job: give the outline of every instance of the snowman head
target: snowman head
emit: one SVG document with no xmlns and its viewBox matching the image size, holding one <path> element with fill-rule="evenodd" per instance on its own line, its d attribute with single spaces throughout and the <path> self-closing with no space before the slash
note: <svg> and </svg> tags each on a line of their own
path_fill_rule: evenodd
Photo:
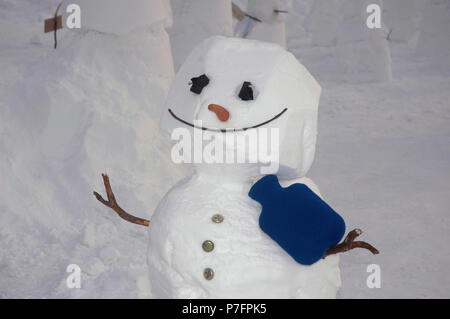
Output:
<svg viewBox="0 0 450 319">
<path fill-rule="evenodd" d="M 182 128 L 213 134 L 216 138 L 228 141 L 231 133 L 237 136 L 266 130 L 271 144 L 266 146 L 270 151 L 278 153 L 276 158 L 271 159 L 277 162 L 277 172 L 272 172 L 282 178 L 294 178 L 304 176 L 313 162 L 315 150 L 317 123 L 317 112 L 321 88 L 304 66 L 290 53 L 283 48 L 275 44 L 236 38 L 212 37 L 199 44 L 189 56 L 178 72 L 171 87 L 161 121 L 161 128 L 170 135 L 174 129 Z M 245 166 L 250 175 L 258 175 L 256 168 L 262 166 L 259 162 L 254 165 L 248 163 L 244 165 L 234 164 L 224 166 L 233 168 Z M 239 148 L 239 143 L 231 145 L 225 141 L 225 152 Z M 258 149 L 252 148 L 248 152 L 261 152 L 260 143 Z M 274 130 L 278 131 L 276 135 L 270 133 Z"/>
</svg>

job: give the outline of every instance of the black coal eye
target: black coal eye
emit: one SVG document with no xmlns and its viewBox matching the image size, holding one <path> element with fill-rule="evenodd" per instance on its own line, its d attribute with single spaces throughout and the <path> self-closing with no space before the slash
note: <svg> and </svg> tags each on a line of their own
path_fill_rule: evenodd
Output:
<svg viewBox="0 0 450 319">
<path fill-rule="evenodd" d="M 191 78 L 191 82 L 192 84 L 190 90 L 192 92 L 200 95 L 204 87 L 206 87 L 209 83 L 209 78 L 204 74 L 203 74 L 197 77 Z"/>
<path fill-rule="evenodd" d="M 251 82 L 245 81 L 243 84 L 239 93 L 239 98 L 241 98 L 241 100 L 247 101 L 252 100 L 254 99 L 253 92 L 253 90 Z"/>
</svg>

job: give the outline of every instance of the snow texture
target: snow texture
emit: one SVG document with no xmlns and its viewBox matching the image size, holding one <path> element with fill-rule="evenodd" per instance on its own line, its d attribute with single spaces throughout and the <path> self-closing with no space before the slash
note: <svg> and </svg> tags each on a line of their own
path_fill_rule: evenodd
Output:
<svg viewBox="0 0 450 319">
<path fill-rule="evenodd" d="M 181 65 L 195 46 L 210 36 L 217 35 L 231 36 L 233 33 L 233 28 L 231 2 L 230 0 L 170 0 L 172 5 L 174 18 L 173 26 L 169 31 L 174 59 L 174 63 L 176 70 Z"/>
<path fill-rule="evenodd" d="M 450 1 L 446 0 L 430 0 L 427 4 L 424 11 L 421 32 L 417 47 L 418 54 L 430 58 L 434 61 L 437 67 L 441 66 L 446 67 L 450 66 L 450 5 Z"/>
<path fill-rule="evenodd" d="M 312 9 L 307 21 L 307 27 L 311 37 L 312 44 L 316 46 L 332 46 L 336 45 L 338 28 L 341 18 L 340 13 L 339 0 L 318 0 L 314 1 Z"/>
<path fill-rule="evenodd" d="M 168 37 L 161 27 L 132 31 L 125 37 L 82 29 L 78 32 L 65 28 L 58 31 L 59 47 L 53 51 L 53 34 L 43 34 L 43 21 L 53 15 L 58 0 L 32 1 L 0 0 L 0 242 L 0 296 L 4 298 L 63 298 L 152 297 L 146 258 L 148 239 L 147 229 L 123 221 L 93 198 L 91 190 L 104 191 L 99 172 L 109 172 L 118 202 L 130 212 L 148 218 L 164 193 L 184 175 L 184 169 L 171 164 L 169 143 L 158 136 L 158 114 L 163 111 L 162 101 L 172 79 L 171 54 L 167 49 Z M 311 72 L 323 88 L 320 102 L 316 158 L 309 174 L 319 185 L 326 199 L 344 218 L 349 229 L 359 227 L 364 231 L 363 238 L 382 251 L 377 257 L 358 249 L 340 256 L 342 286 L 338 293 L 338 298 L 449 298 L 450 277 L 444 275 L 450 266 L 447 244 L 450 240 L 449 206 L 450 154 L 450 88 L 449 20 L 448 1 L 425 0 L 418 9 L 419 22 L 417 48 L 414 39 L 390 40 L 392 82 L 362 81 L 370 77 L 364 72 L 343 74 L 336 60 L 334 45 L 322 46 L 314 44 L 310 18 L 315 0 L 290 0 L 286 24 L 288 48 Z M 82 269 L 82 289 L 67 289 L 67 265 L 77 263 Z M 370 289 L 366 286 L 367 266 L 374 263 L 381 266 L 381 289 Z M 386 18 L 384 22 L 389 30 L 389 1 L 385 0 Z M 174 14 L 181 11 L 181 2 L 172 2 Z M 411 20 L 406 16 L 397 22 L 409 24 Z M 318 189 L 308 181 L 302 180 L 311 188 Z M 189 49 L 179 48 L 187 57 Z M 229 186 L 230 192 L 239 192 L 235 187 Z M 65 20 L 65 2 L 61 9 Z M 184 42 L 192 48 L 196 44 Z M 222 190 L 210 187 L 213 192 Z"/>
<path fill-rule="evenodd" d="M 182 168 L 171 164 L 169 143 L 159 132 L 158 119 L 173 76 L 169 37 L 160 22 L 121 36 L 109 33 L 109 25 L 104 25 L 100 31 L 85 29 L 78 31 L 60 30 L 58 49 L 53 50 L 52 36 L 47 35 L 35 43 L 26 43 L 25 31 L 34 30 L 41 33 L 43 20 L 17 26 L 12 15 L 7 15 L 11 22 L 3 20 L 19 35 L 24 34 L 23 38 L 16 39 L 17 48 L 2 41 L 0 123 L 0 181 L 1 241 L 5 246 L 1 251 L 0 295 L 10 297 L 110 297 L 119 296 L 113 286 L 134 287 L 127 297 L 139 297 L 141 292 L 136 289 L 136 279 L 143 275 L 147 276 L 145 229 L 134 229 L 125 234 L 128 225 L 118 223 L 114 211 L 108 211 L 95 200 L 91 190 L 104 191 L 100 173 L 110 172 L 114 190 L 118 192 L 118 200 L 123 207 L 140 213 L 144 218 L 148 218 L 165 191 L 178 179 L 182 177 Z M 82 283 L 84 289 L 71 292 L 65 285 L 66 265 L 77 263 L 83 271 Z M 26 3 L 3 2 L 13 15 L 30 9 L 29 14 L 37 7 Z M 84 3 L 82 11 L 90 11 Z"/>
<path fill-rule="evenodd" d="M 333 51 L 334 62 L 338 68 L 342 79 L 348 80 L 357 76 L 359 80 L 368 81 L 390 81 L 392 78 L 390 50 L 387 39 L 389 31 L 384 25 L 379 29 L 369 29 L 366 25 L 366 21 L 367 17 L 366 8 L 369 4 L 377 4 L 383 9 L 383 1 L 379 0 L 375 1 L 347 0 L 318 0 L 313 3 L 311 10 L 311 14 L 307 17 L 306 22 L 307 28 L 310 34 L 310 45 L 321 47 L 330 47 Z"/>
<path fill-rule="evenodd" d="M 258 18 L 261 22 L 254 23 L 254 26 L 246 38 L 276 43 L 286 48 L 286 33 L 284 19 L 285 13 L 277 13 L 273 10 L 285 10 L 280 0 L 268 0 L 264 1 L 254 0 L 248 0 L 246 12 L 253 17 Z"/>
<path fill-rule="evenodd" d="M 427 1 L 421 0 L 384 0 L 384 7 L 385 11 L 384 16 L 384 23 L 389 27 L 389 40 L 400 42 L 416 42 L 419 32 L 419 27 L 421 22 L 424 6 Z"/>
<path fill-rule="evenodd" d="M 125 35 L 130 32 L 137 29 L 161 24 L 167 27 L 171 25 L 172 19 L 170 8 L 167 1 L 161 0 L 132 0 L 132 10 L 129 2 L 121 0 L 77 0 L 77 4 L 82 8 L 82 18 L 83 28 L 94 30 L 101 32 L 110 33 L 120 35 Z"/>
</svg>

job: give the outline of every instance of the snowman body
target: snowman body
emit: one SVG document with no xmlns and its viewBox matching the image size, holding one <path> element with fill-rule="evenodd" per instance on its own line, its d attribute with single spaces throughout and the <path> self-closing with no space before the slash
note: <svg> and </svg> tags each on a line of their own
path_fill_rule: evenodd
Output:
<svg viewBox="0 0 450 319">
<path fill-rule="evenodd" d="M 157 298 L 334 298 L 340 285 L 338 256 L 330 256 L 309 266 L 300 265 L 259 227 L 261 205 L 249 197 L 248 193 L 254 181 L 266 174 L 276 174 L 280 180 L 291 181 L 305 176 L 314 159 L 317 125 L 317 111 L 321 88 L 304 66 L 290 53 L 277 44 L 236 38 L 214 37 L 204 41 L 194 49 L 176 75 L 166 102 L 167 111 L 163 112 L 161 127 L 172 139 L 180 138 L 180 132 L 187 132 L 194 139 L 185 145 L 194 145 L 193 155 L 185 161 L 194 164 L 195 174 L 177 183 L 162 199 L 151 219 L 149 230 L 148 262 L 153 296 Z M 207 146 L 196 157 L 197 135 L 209 133 L 207 141 L 214 141 L 214 155 L 220 154 L 219 145 L 226 160 L 243 153 L 242 162 L 212 160 L 205 157 Z M 257 138 L 258 146 L 236 142 L 252 135 Z M 190 153 L 190 149 L 183 149 L 183 156 Z M 172 160 L 177 152 L 175 146 L 172 150 Z"/>
<path fill-rule="evenodd" d="M 148 254 L 148 260 L 153 296 L 157 298 L 334 298 L 340 285 L 340 279 L 337 255 L 323 259 L 310 266 L 300 265 L 274 241 L 260 229 L 258 222 L 261 206 L 247 195 L 252 183 L 238 179 L 222 180 L 211 175 L 200 173 L 182 181 L 172 188 L 163 199 L 152 217 L 149 233 L 150 242 Z M 215 247 L 207 253 L 202 246 L 205 241 L 211 241 Z M 210 269 L 213 273 L 208 273 L 205 279 L 205 269 Z"/>
</svg>

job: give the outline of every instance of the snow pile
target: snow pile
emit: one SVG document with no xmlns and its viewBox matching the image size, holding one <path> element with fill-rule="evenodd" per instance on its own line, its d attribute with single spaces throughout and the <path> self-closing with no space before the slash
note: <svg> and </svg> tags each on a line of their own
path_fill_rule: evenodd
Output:
<svg viewBox="0 0 450 319">
<path fill-rule="evenodd" d="M 183 175 L 181 168 L 171 163 L 169 143 L 159 133 L 158 119 L 173 75 L 169 38 L 164 28 L 165 22 L 158 19 L 154 24 L 141 26 L 136 30 L 118 37 L 105 23 L 99 32 L 86 27 L 78 31 L 60 30 L 58 49 L 53 50 L 51 34 L 31 44 L 25 40 L 33 34 L 21 30 L 22 26 L 6 20 L 10 30 L 17 30 L 17 34 L 24 34 L 23 41 L 13 43 L 5 50 L 7 54 L 1 61 L 2 77 L 0 89 L 0 178 L 1 182 L 0 203 L 0 234 L 4 247 L 0 253 L 0 295 L 10 297 L 57 297 L 114 297 L 127 289 L 129 297 L 142 295 L 147 297 L 149 292 L 146 282 L 146 230 L 132 227 L 119 219 L 113 212 L 96 201 L 92 194 L 93 189 L 104 193 L 100 173 L 109 172 L 116 197 L 123 208 L 149 219 L 158 201 L 169 187 Z M 66 266 L 72 263 L 78 264 L 83 271 L 82 290 L 70 290 L 65 286 Z M 19 10 L 32 16 L 33 5 L 26 3 L 19 5 L 3 2 L 13 17 Z M 36 21 L 37 33 L 42 33 L 42 22 Z M 156 16 L 170 18 L 165 10 Z M 90 10 L 86 2 L 82 8 L 83 13 Z M 2 41 L 2 48 L 8 44 Z"/>
<path fill-rule="evenodd" d="M 82 22 L 83 28 L 121 35 L 125 35 L 134 30 L 149 26 L 154 26 L 160 23 L 169 28 L 172 22 L 170 3 L 165 0 L 134 0 L 130 3 L 122 0 L 77 0 L 77 4 L 80 6 L 82 14 Z"/>
<path fill-rule="evenodd" d="M 12 0 L 0 0 L 0 49 L 4 52 L 13 48 L 17 48 L 26 45 L 34 44 L 28 48 L 33 49 L 44 41 L 49 40 L 48 43 L 52 44 L 53 38 L 48 35 L 43 33 L 43 28 L 44 20 L 53 16 L 57 5 L 61 1 L 55 0 L 49 0 L 37 2 L 35 1 L 24 1 L 20 2 Z M 67 31 L 64 29 L 58 31 L 59 34 L 63 34 Z M 0 78 L 5 80 L 5 75 Z M 64 9 L 59 12 L 63 13 Z"/>
</svg>

